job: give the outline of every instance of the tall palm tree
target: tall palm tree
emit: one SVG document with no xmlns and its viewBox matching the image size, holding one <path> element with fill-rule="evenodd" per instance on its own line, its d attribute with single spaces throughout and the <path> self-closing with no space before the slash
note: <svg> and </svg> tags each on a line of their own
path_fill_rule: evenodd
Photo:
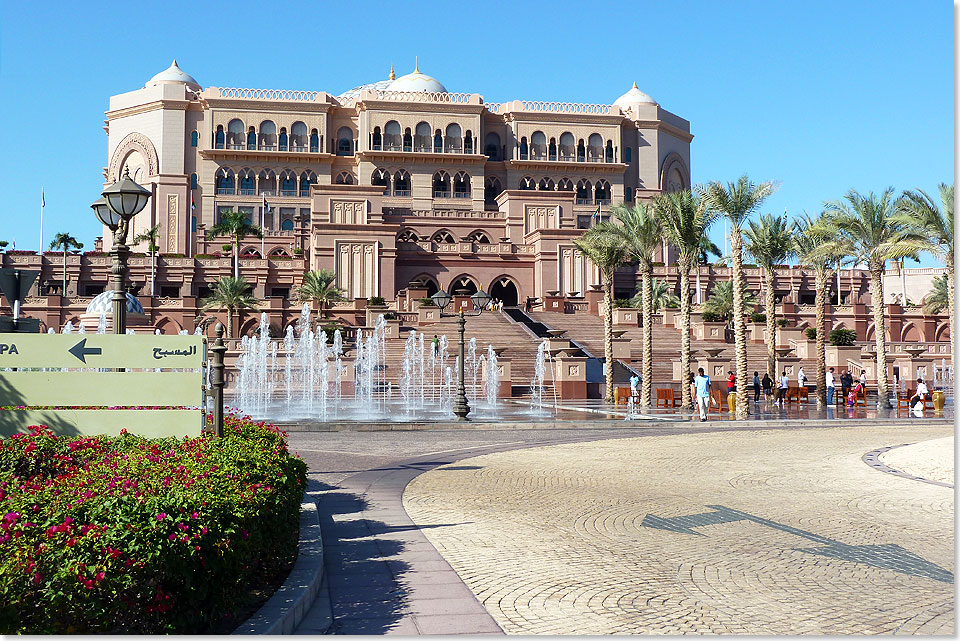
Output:
<svg viewBox="0 0 960 641">
<path fill-rule="evenodd" d="M 946 283 L 948 299 L 947 309 L 950 326 L 951 353 L 954 353 L 954 330 L 955 326 L 954 307 L 956 298 L 954 280 L 955 263 L 954 258 L 954 186 L 941 183 L 939 187 L 941 206 L 938 206 L 930 196 L 922 190 L 906 191 L 897 203 L 897 222 L 906 227 L 907 237 L 903 241 L 913 244 L 917 252 L 925 252 L 944 262 L 946 269 Z"/>
<path fill-rule="evenodd" d="M 207 231 L 207 237 L 212 238 L 219 236 L 231 236 L 234 247 L 234 279 L 239 278 L 239 264 L 240 244 L 244 238 L 251 235 L 263 239 L 263 233 L 260 227 L 252 224 L 247 220 L 247 215 L 238 211 L 230 210 L 221 215 L 220 221 Z"/>
<path fill-rule="evenodd" d="M 138 244 L 142 242 L 147 242 L 149 251 L 152 259 L 151 268 L 151 296 L 155 296 L 155 280 L 156 254 L 159 248 L 158 244 L 160 224 L 158 224 L 137 235 L 133 240 L 134 244 Z"/>
<path fill-rule="evenodd" d="M 687 408 L 691 407 L 692 401 L 691 393 L 687 378 L 690 371 L 690 337 L 691 333 L 690 314 L 691 310 L 690 271 L 693 265 L 698 261 L 702 251 L 703 240 L 716 217 L 715 211 L 708 205 L 708 201 L 699 194 L 688 190 L 662 194 L 655 199 L 654 203 L 657 220 L 661 223 L 665 238 L 678 250 L 677 267 L 680 276 L 681 335 L 681 393 L 682 405 Z"/>
<path fill-rule="evenodd" d="M 703 305 L 703 311 L 711 313 L 729 323 L 734 318 L 733 307 L 734 294 L 732 281 L 725 281 L 716 284 L 711 290 L 708 298 Z M 756 296 L 748 290 L 744 294 L 744 310 L 747 315 L 752 312 L 756 304 Z"/>
<path fill-rule="evenodd" d="M 743 251 L 742 228 L 749 217 L 776 188 L 775 182 L 752 183 L 745 173 L 734 182 L 730 182 L 725 185 L 715 181 L 710 183 L 705 191 L 705 196 L 711 206 L 720 212 L 730 224 L 730 239 L 734 296 L 734 325 L 736 364 L 736 376 L 741 393 L 737 394 L 736 407 L 736 417 L 745 418 L 749 411 L 749 400 L 745 390 L 747 378 L 746 329 L 743 298 L 745 287 L 743 268 Z"/>
<path fill-rule="evenodd" d="M 67 252 L 71 249 L 81 249 L 84 245 L 70 234 L 63 232 L 57 234 L 49 246 L 50 250 L 62 249 L 63 255 L 63 284 L 62 295 L 66 297 L 67 269 L 67 263 L 66 258 Z"/>
<path fill-rule="evenodd" d="M 307 271 L 304 275 L 303 284 L 297 291 L 300 301 L 317 301 L 319 316 L 323 317 L 325 304 L 345 300 L 343 290 L 335 286 L 336 274 L 331 270 L 322 269 Z"/>
<path fill-rule="evenodd" d="M 629 260 L 631 252 L 618 225 L 612 222 L 606 221 L 597 224 L 573 242 L 578 249 L 597 266 L 601 273 L 605 303 L 604 326 L 605 370 L 606 391 L 604 399 L 608 402 L 614 402 L 613 376 L 614 364 L 612 334 L 613 284 L 615 270 Z"/>
<path fill-rule="evenodd" d="M 843 248 L 829 235 L 831 227 L 826 214 L 822 213 L 815 217 L 805 215 L 796 222 L 797 232 L 794 237 L 795 247 L 800 263 L 813 269 L 815 273 L 816 343 L 817 365 L 817 398 L 818 408 L 826 408 L 826 374 L 825 349 L 827 337 L 825 328 L 826 322 L 826 306 L 829 301 L 829 293 L 834 267 L 838 268 L 843 255 L 823 251 L 820 247 L 824 246 L 835 252 Z"/>
<path fill-rule="evenodd" d="M 883 275 L 887 260 L 892 260 L 916 254 L 916 246 L 910 235 L 904 235 L 905 229 L 895 213 L 896 206 L 893 188 L 888 188 L 879 195 L 869 192 L 863 195 L 852 189 L 840 200 L 827 203 L 827 211 L 832 214 L 827 220 L 830 233 L 837 236 L 836 240 L 822 244 L 820 253 L 831 251 L 851 256 L 856 264 L 866 265 L 870 275 L 870 290 L 874 320 L 877 366 L 878 398 L 878 408 L 890 406 L 887 376 L 886 333 L 886 322 L 884 304 Z"/>
<path fill-rule="evenodd" d="M 631 208 L 621 203 L 612 207 L 611 211 L 621 223 L 632 259 L 637 261 L 641 279 L 642 313 L 642 353 L 640 407 L 647 407 L 651 406 L 652 382 L 652 317 L 654 309 L 652 285 L 653 260 L 656 249 L 662 245 L 663 234 L 660 224 L 655 218 L 653 206 L 647 203 L 637 202 Z"/>
<path fill-rule="evenodd" d="M 794 228 L 785 215 L 779 216 L 764 214 L 759 217 L 759 221 L 750 220 L 743 234 L 746 240 L 746 250 L 761 267 L 763 273 L 766 322 L 768 339 L 767 344 L 767 372 L 771 378 L 776 378 L 776 299 L 774 287 L 774 281 L 776 274 L 776 266 L 785 262 L 794 252 Z"/>
<path fill-rule="evenodd" d="M 235 311 L 246 309 L 258 310 L 256 305 L 257 299 L 251 295 L 251 284 L 242 278 L 221 277 L 214 286 L 210 297 L 203 301 L 202 309 L 227 310 L 227 336 L 233 338 L 233 316 Z"/>
</svg>

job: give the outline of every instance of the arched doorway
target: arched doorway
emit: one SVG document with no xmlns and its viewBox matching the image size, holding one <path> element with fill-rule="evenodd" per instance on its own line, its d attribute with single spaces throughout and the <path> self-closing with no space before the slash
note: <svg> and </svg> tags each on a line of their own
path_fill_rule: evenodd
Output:
<svg viewBox="0 0 960 641">
<path fill-rule="evenodd" d="M 478 291 L 478 286 L 471 276 L 463 275 L 452 279 L 447 293 L 456 296 L 463 295 L 470 296 Z"/>
<path fill-rule="evenodd" d="M 414 283 L 420 284 L 426 288 L 427 296 L 430 297 L 438 291 L 440 290 L 436 280 L 432 276 L 425 274 L 421 274 L 410 281 L 410 285 L 414 285 Z"/>
<path fill-rule="evenodd" d="M 495 300 L 502 302 L 504 307 L 516 307 L 519 303 L 519 293 L 516 285 L 513 280 L 507 277 L 499 277 L 492 282 L 489 292 L 490 296 Z"/>
</svg>

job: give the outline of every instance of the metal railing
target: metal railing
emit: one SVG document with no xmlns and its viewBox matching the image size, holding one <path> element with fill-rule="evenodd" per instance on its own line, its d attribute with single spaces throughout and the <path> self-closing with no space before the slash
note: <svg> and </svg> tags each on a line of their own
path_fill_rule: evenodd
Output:
<svg viewBox="0 0 960 641">
<path fill-rule="evenodd" d="M 471 192 L 454 192 L 453 195 L 454 198 L 465 199 L 471 198 Z"/>
<path fill-rule="evenodd" d="M 450 198 L 451 196 L 451 192 L 447 191 L 434 191 L 433 193 L 433 197 L 436 198 Z"/>
<path fill-rule="evenodd" d="M 407 190 L 395 189 L 393 193 L 394 198 L 395 197 L 408 197 L 411 195 L 411 191 Z"/>
</svg>

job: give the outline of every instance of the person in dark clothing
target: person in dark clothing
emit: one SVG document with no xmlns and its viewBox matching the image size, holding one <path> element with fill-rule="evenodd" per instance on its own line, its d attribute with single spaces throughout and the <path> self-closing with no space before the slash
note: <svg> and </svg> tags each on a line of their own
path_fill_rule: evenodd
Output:
<svg viewBox="0 0 960 641">
<path fill-rule="evenodd" d="M 758 371 L 755 371 L 753 377 L 754 399 L 755 403 L 759 403 L 761 394 L 762 384 L 759 375 Z"/>
<path fill-rule="evenodd" d="M 771 397 L 772 393 L 772 384 L 773 382 L 768 373 L 765 373 L 761 383 L 765 399 L 765 400 L 769 401 Z"/>
<path fill-rule="evenodd" d="M 849 396 L 849 392 L 853 385 L 853 377 L 849 369 L 848 369 L 841 375 L 840 379 L 842 390 L 842 398 L 845 399 Z"/>
</svg>

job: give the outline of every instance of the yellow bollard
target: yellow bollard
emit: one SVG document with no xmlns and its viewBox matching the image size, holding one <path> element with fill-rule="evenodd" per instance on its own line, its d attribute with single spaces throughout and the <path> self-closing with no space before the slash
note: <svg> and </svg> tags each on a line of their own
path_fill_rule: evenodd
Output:
<svg viewBox="0 0 960 641">
<path fill-rule="evenodd" d="M 735 413 L 736 409 L 736 404 L 737 392 L 732 392 L 728 394 L 727 402 L 728 404 L 728 411 L 731 413 Z"/>
<path fill-rule="evenodd" d="M 945 392 L 938 390 L 932 392 L 932 400 L 934 411 L 939 412 L 943 412 L 945 404 Z"/>
</svg>

